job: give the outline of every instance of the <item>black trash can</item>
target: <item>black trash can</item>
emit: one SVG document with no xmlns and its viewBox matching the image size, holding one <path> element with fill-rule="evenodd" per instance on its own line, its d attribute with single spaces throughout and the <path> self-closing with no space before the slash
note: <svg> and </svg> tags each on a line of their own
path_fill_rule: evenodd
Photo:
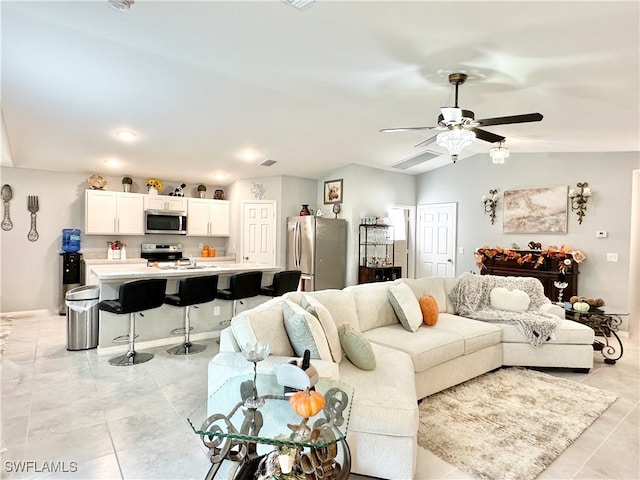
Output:
<svg viewBox="0 0 640 480">
<path fill-rule="evenodd" d="M 66 316 L 67 320 L 67 336 L 66 349 L 72 351 L 96 348 L 98 343 L 99 313 L 98 307 L 99 299 L 99 286 L 93 285 L 85 285 L 67 291 L 65 297 L 65 301 L 67 308 Z"/>
</svg>

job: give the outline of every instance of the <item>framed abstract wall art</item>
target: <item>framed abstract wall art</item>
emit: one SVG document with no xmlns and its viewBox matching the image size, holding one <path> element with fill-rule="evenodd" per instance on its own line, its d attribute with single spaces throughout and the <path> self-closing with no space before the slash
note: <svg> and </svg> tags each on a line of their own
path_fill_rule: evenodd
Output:
<svg viewBox="0 0 640 480">
<path fill-rule="evenodd" d="M 503 233 L 567 233 L 568 197 L 568 186 L 559 186 L 505 191 L 503 195 L 503 206 L 504 212 Z"/>
</svg>

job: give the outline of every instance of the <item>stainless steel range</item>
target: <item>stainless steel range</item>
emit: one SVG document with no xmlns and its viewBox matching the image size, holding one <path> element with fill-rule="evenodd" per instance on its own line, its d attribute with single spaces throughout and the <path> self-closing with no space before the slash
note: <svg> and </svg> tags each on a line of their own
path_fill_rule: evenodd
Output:
<svg viewBox="0 0 640 480">
<path fill-rule="evenodd" d="M 155 244 L 141 243 L 141 258 L 147 259 L 148 265 L 156 262 L 158 263 L 179 261 L 183 257 L 182 246 L 180 243 L 174 244 Z"/>
</svg>

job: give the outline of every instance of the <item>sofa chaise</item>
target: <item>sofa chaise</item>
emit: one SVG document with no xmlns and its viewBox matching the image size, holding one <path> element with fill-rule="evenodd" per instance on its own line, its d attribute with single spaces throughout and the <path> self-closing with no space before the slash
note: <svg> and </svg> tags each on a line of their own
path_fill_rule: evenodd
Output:
<svg viewBox="0 0 640 480">
<path fill-rule="evenodd" d="M 432 394 L 503 366 L 558 367 L 587 371 L 592 367 L 594 331 L 587 326 L 565 319 L 563 309 L 545 298 L 539 280 L 510 277 L 481 276 L 490 279 L 492 287 L 507 289 L 524 286 L 530 300 L 526 310 L 555 321 L 554 333 L 534 346 L 518 324 L 508 321 L 494 323 L 457 315 L 452 298 L 460 300 L 462 281 L 469 273 L 456 278 L 399 279 L 393 282 L 363 284 L 342 289 L 311 292 L 294 292 L 270 300 L 233 318 L 230 326 L 221 332 L 220 352 L 209 361 L 208 381 L 210 394 L 230 376 L 251 372 L 253 367 L 243 357 L 240 346 L 257 341 L 270 344 L 271 355 L 257 366 L 260 373 L 274 373 L 278 366 L 300 355 L 300 351 L 312 343 L 315 358 L 311 361 L 320 376 L 345 382 L 355 388 L 347 439 L 351 453 L 351 471 L 358 474 L 389 479 L 414 479 L 417 451 L 418 401 Z M 420 311 L 420 301 L 430 295 L 437 308 L 435 325 L 416 324 L 415 313 Z M 301 310 L 306 315 L 307 335 L 298 335 L 300 324 L 291 321 L 293 315 L 301 316 Z M 356 340 L 356 350 L 350 343 L 348 356 L 342 351 L 346 337 Z M 485 291 L 478 304 L 491 307 L 490 291 Z M 375 366 L 366 364 L 372 358 Z"/>
</svg>

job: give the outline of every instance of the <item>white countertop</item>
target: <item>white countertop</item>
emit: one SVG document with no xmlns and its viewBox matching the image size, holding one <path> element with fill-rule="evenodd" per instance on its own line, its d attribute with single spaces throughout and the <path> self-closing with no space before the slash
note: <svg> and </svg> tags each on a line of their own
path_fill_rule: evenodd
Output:
<svg viewBox="0 0 640 480">
<path fill-rule="evenodd" d="M 83 259 L 86 265 L 106 265 L 129 264 L 146 264 L 148 260 L 138 257 L 129 257 L 125 260 L 118 259 L 116 260 L 109 260 L 105 258 L 85 258 Z M 199 265 L 201 263 L 222 262 L 235 262 L 236 259 L 235 256 L 211 257 L 193 257 Z M 188 260 L 188 256 L 183 258 Z"/>
<path fill-rule="evenodd" d="M 143 264 L 138 262 L 129 264 L 128 259 L 126 262 L 92 265 L 90 268 L 91 272 L 102 282 L 110 282 L 124 280 L 131 280 L 145 278 L 180 278 L 192 276 L 201 276 L 214 274 L 221 275 L 228 275 L 248 271 L 276 272 L 285 269 L 282 267 L 262 264 L 242 263 L 235 263 L 227 261 L 216 262 L 206 261 L 198 262 L 195 269 L 186 267 L 172 268 L 146 267 L 146 259 Z"/>
</svg>

